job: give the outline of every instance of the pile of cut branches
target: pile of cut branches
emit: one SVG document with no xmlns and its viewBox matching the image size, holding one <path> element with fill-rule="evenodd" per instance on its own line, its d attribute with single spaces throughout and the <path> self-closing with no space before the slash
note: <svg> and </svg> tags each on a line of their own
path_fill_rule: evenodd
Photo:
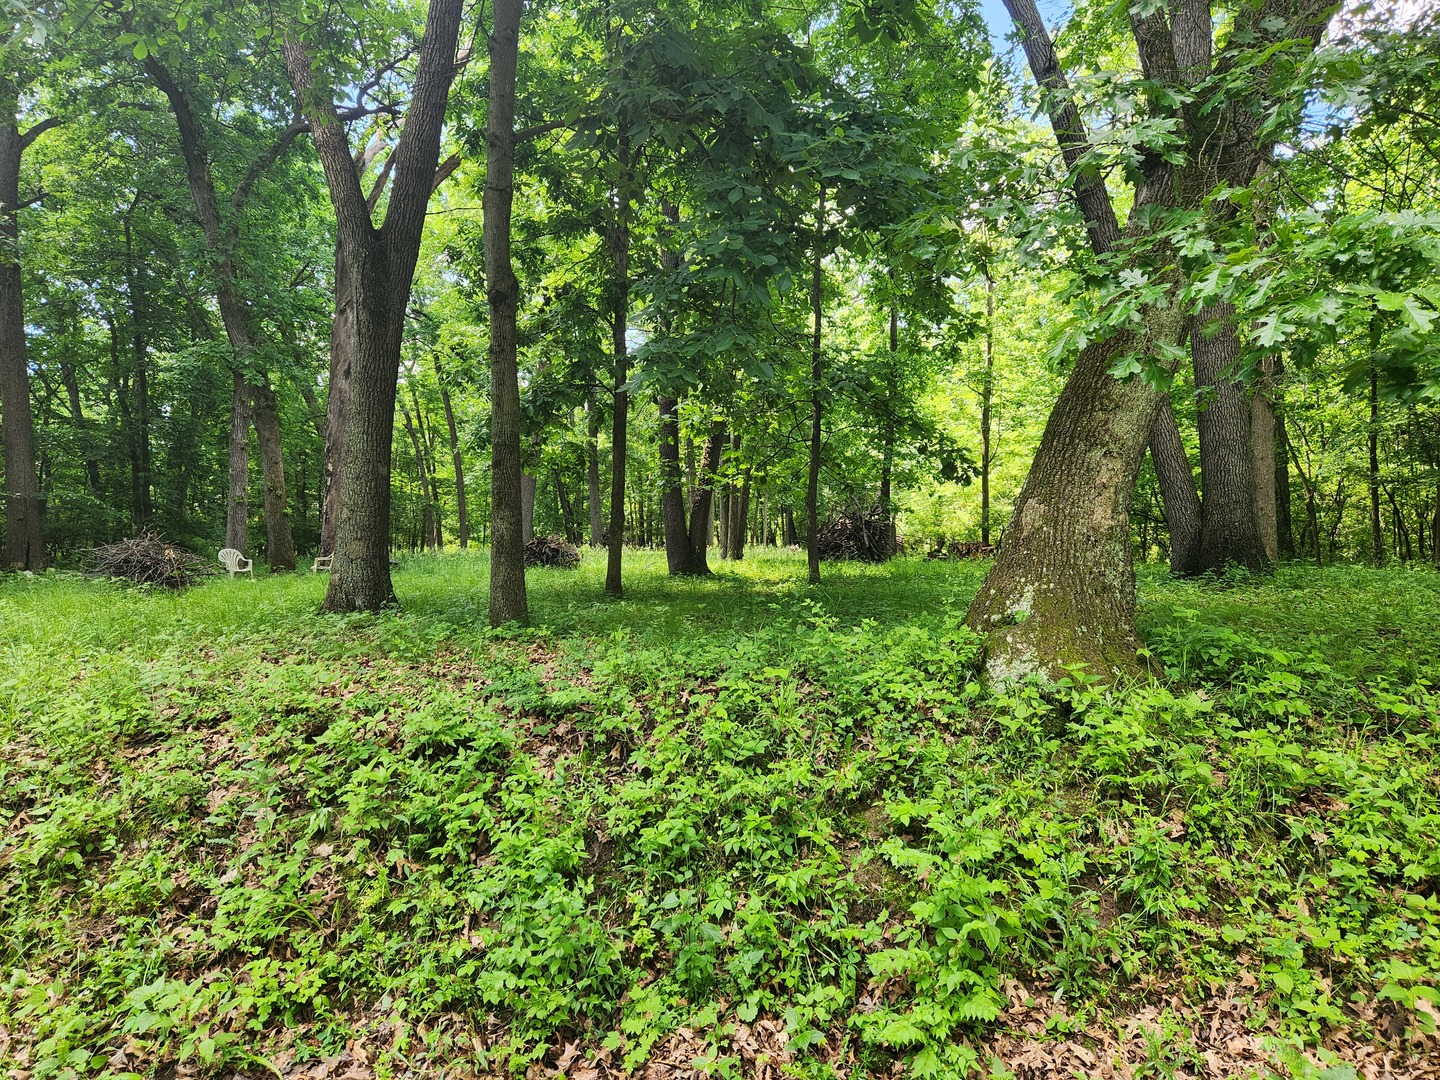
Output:
<svg viewBox="0 0 1440 1080">
<path fill-rule="evenodd" d="M 882 514 L 873 512 L 842 514 L 837 520 L 820 530 L 816 541 L 820 557 L 827 560 L 853 560 L 876 563 L 885 562 L 896 554 L 898 542 L 893 523 Z"/>
<path fill-rule="evenodd" d="M 210 573 L 212 569 L 204 559 L 185 549 L 165 541 L 154 531 L 146 530 L 136 537 L 93 548 L 88 553 L 91 573 L 109 578 L 127 580 L 140 585 L 151 585 L 177 589 L 184 588 Z"/>
<path fill-rule="evenodd" d="M 553 567 L 571 569 L 577 567 L 580 561 L 580 553 L 577 547 L 568 543 L 560 536 L 553 534 L 542 537 L 537 537 L 524 546 L 524 565 L 528 567 L 535 566 Z"/>
<path fill-rule="evenodd" d="M 930 559 L 964 559 L 989 557 L 996 552 L 996 547 L 979 541 L 942 541 L 926 554 Z"/>
</svg>

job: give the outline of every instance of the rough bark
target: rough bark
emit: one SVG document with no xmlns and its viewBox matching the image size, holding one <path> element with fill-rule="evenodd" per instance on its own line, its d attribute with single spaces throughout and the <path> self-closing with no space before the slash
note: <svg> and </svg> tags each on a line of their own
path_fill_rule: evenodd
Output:
<svg viewBox="0 0 1440 1080">
<path fill-rule="evenodd" d="M 46 562 L 43 534 L 44 510 L 36 461 L 18 239 L 19 175 L 22 153 L 36 132 L 20 133 L 16 120 L 17 96 L 13 84 L 0 83 L 0 443 L 3 447 L 3 491 L 5 507 L 4 568 L 35 571 L 44 569 Z"/>
<path fill-rule="evenodd" d="M 660 504 L 668 571 L 672 577 L 687 574 L 694 562 L 694 554 L 686 524 L 686 511 L 680 460 L 679 435 L 678 400 L 661 394 L 656 397 L 660 420 L 658 447 L 661 476 Z"/>
<path fill-rule="evenodd" d="M 232 395 L 228 449 L 228 490 L 226 524 L 226 546 L 244 552 L 248 545 L 249 479 L 248 447 L 250 420 L 249 392 L 239 371 L 232 368 Z"/>
<path fill-rule="evenodd" d="M 1267 562 L 1274 563 L 1279 555 L 1278 517 L 1275 462 L 1276 458 L 1275 434 L 1276 430 L 1276 413 L 1274 400 L 1276 365 L 1274 358 L 1268 356 L 1263 360 L 1260 376 L 1252 390 L 1250 427 L 1253 488 L 1253 509 L 1255 524 Z"/>
<path fill-rule="evenodd" d="M 1292 521 L 1288 434 L 1283 408 L 1276 408 L 1274 418 L 1274 443 L 1276 454 L 1273 464 L 1277 529 L 1277 548 L 1280 558 L 1290 558 L 1296 555 L 1296 546 Z"/>
<path fill-rule="evenodd" d="M 1190 339 L 1197 394 L 1202 398 L 1197 418 L 1201 465 L 1201 535 L 1190 572 L 1203 573 L 1238 566 L 1261 571 L 1268 563 L 1255 515 L 1255 482 L 1251 446 L 1251 407 L 1244 384 L 1235 377 L 1240 359 L 1240 343 L 1233 306 L 1213 303 L 1200 311 Z"/>
<path fill-rule="evenodd" d="M 1049 418 L 1033 464 L 1015 506 L 1002 550 L 966 615 L 967 625 L 988 635 L 984 670 L 992 680 L 1009 681 L 1037 672 L 1051 678 L 1063 677 L 1071 666 L 1084 665 L 1092 675 L 1109 678 L 1140 673 L 1134 624 L 1134 589 L 1129 514 L 1136 476 L 1162 398 L 1139 380 L 1118 381 L 1108 371 L 1114 356 L 1135 342 L 1126 334 L 1083 349 Z"/>
<path fill-rule="evenodd" d="M 712 426 L 710 435 L 703 450 L 689 507 L 689 538 L 692 560 L 682 573 L 692 576 L 705 576 L 711 573 L 707 559 L 707 551 L 710 535 L 716 475 L 721 467 L 726 439 L 726 424 L 717 420 Z"/>
<path fill-rule="evenodd" d="M 294 35 L 282 44 L 286 68 L 306 116 L 326 180 L 340 236 L 352 265 L 356 308 L 356 349 L 351 400 L 347 410 L 340 481 L 342 503 L 325 609 L 330 611 L 375 610 L 395 602 L 389 567 L 390 473 L 397 384 L 402 333 L 429 200 L 435 180 L 444 115 L 453 76 L 462 0 L 431 0 L 420 46 L 412 95 L 393 160 L 391 192 L 383 224 L 376 229 L 356 171 L 349 143 L 329 92 L 317 89 L 312 59 Z"/>
<path fill-rule="evenodd" d="M 1170 567 L 1174 574 L 1186 573 L 1194 561 L 1199 542 L 1201 525 L 1201 505 L 1190 463 L 1185 451 L 1174 413 L 1167 400 L 1162 399 L 1152 431 L 1149 447 L 1160 488 L 1170 543 Z"/>
<path fill-rule="evenodd" d="M 520 433 L 521 411 L 518 383 L 517 334 L 518 284 L 511 259 L 510 242 L 515 150 L 514 120 L 519 27 L 524 0 L 495 0 L 493 29 L 488 44 L 490 59 L 486 171 L 484 199 L 484 247 L 490 330 L 492 457 L 492 541 L 489 613 L 491 625 L 528 619 L 523 560 Z"/>
<path fill-rule="evenodd" d="M 335 306 L 332 323 L 326 415 L 326 429 L 323 466 L 321 554 L 333 554 L 338 528 L 341 498 L 339 488 L 340 463 L 343 457 L 345 418 L 350 394 L 355 348 L 355 301 L 352 271 L 342 241 L 337 240 L 334 261 Z"/>
<path fill-rule="evenodd" d="M 251 418 L 256 434 L 261 465 L 266 527 L 266 552 L 271 572 L 296 570 L 296 558 L 286 503 L 286 485 L 282 454 L 282 442 L 278 406 L 273 390 L 267 381 L 248 387 L 252 411 Z"/>
</svg>

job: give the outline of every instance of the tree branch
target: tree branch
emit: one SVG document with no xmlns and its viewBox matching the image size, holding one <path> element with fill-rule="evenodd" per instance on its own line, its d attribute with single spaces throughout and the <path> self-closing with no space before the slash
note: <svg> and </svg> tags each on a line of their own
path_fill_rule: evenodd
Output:
<svg viewBox="0 0 1440 1080">
<path fill-rule="evenodd" d="M 297 136 L 309 131 L 309 124 L 300 116 L 291 121 L 285 130 L 253 163 L 232 193 L 230 201 L 232 208 L 237 210 L 243 207 L 256 180 L 268 170 L 285 152 Z"/>
<path fill-rule="evenodd" d="M 20 136 L 20 149 L 22 153 L 41 135 L 64 122 L 60 117 L 50 117 L 37 123 Z"/>
</svg>

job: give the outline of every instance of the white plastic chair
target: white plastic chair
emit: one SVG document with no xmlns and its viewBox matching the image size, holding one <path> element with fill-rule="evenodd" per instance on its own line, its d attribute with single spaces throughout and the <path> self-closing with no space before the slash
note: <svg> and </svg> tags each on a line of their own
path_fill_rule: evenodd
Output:
<svg viewBox="0 0 1440 1080">
<path fill-rule="evenodd" d="M 218 553 L 218 560 L 226 566 L 232 579 L 237 573 L 250 573 L 253 579 L 253 560 L 245 558 L 238 550 L 231 548 L 223 548 Z"/>
<path fill-rule="evenodd" d="M 331 571 L 331 567 L 333 555 L 319 555 L 314 560 L 312 564 L 312 572 L 316 573 L 321 572 L 327 572 Z"/>
</svg>

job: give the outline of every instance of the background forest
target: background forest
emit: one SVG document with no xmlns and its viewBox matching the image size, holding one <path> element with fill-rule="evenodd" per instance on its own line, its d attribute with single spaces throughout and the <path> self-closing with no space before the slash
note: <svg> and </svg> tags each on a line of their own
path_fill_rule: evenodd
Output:
<svg viewBox="0 0 1440 1080">
<path fill-rule="evenodd" d="M 11 1080 L 386 1080 L 1072 1077 L 1375 1080 L 1440 1076 L 1440 17 L 1431 4 L 1266 0 L 1036 0 L 380 1 L 9 1 L 0 77 L 0 394 L 5 520 L 0 580 L 0 1070 Z"/>
<path fill-rule="evenodd" d="M 1124 305 L 1097 285 L 1095 256 L 1014 49 L 996 55 L 981 13 L 964 5 L 730 9 L 611 5 L 530 11 L 521 48 L 512 243 L 516 273 L 523 531 L 600 542 L 620 491 L 626 543 L 662 544 L 667 445 L 680 460 L 688 505 L 708 476 L 720 494 L 709 511 L 722 557 L 742 557 L 745 544 L 803 541 L 812 413 L 820 412 L 816 514 L 821 526 L 843 514 L 891 514 L 911 551 L 953 540 L 999 540 L 1075 345 L 1123 319 Z M 101 7 L 28 11 L 27 32 L 7 45 L 13 257 L 5 351 L 8 485 L 21 501 L 31 454 L 43 551 L 7 517 L 7 563 L 33 567 L 148 527 L 203 552 L 226 542 L 281 569 L 334 546 L 326 530 L 354 332 L 350 282 L 324 177 L 275 38 L 254 12 Z M 1290 77 L 1301 101 L 1263 179 L 1247 184 L 1219 270 L 1263 282 L 1236 378 L 1273 436 L 1277 520 L 1268 553 L 1316 559 L 1435 560 L 1440 429 L 1426 342 L 1434 315 L 1434 39 L 1426 30 L 1358 12 L 1328 30 L 1323 49 Z M 490 411 L 481 212 L 488 98 L 483 11 L 466 17 L 404 330 L 391 448 L 389 545 L 414 550 L 490 539 Z M 382 219 L 417 59 L 420 11 L 405 7 L 314 30 L 366 204 Z M 1109 172 L 1124 175 L 1154 125 L 1130 75 L 1123 19 L 1082 8 L 1059 43 Z M 1165 559 L 1174 547 L 1155 469 L 1146 463 L 1134 502 L 1136 556 Z M 1196 426 L 1214 392 L 1184 371 L 1164 376 L 1189 459 L 1204 462 Z"/>
</svg>

